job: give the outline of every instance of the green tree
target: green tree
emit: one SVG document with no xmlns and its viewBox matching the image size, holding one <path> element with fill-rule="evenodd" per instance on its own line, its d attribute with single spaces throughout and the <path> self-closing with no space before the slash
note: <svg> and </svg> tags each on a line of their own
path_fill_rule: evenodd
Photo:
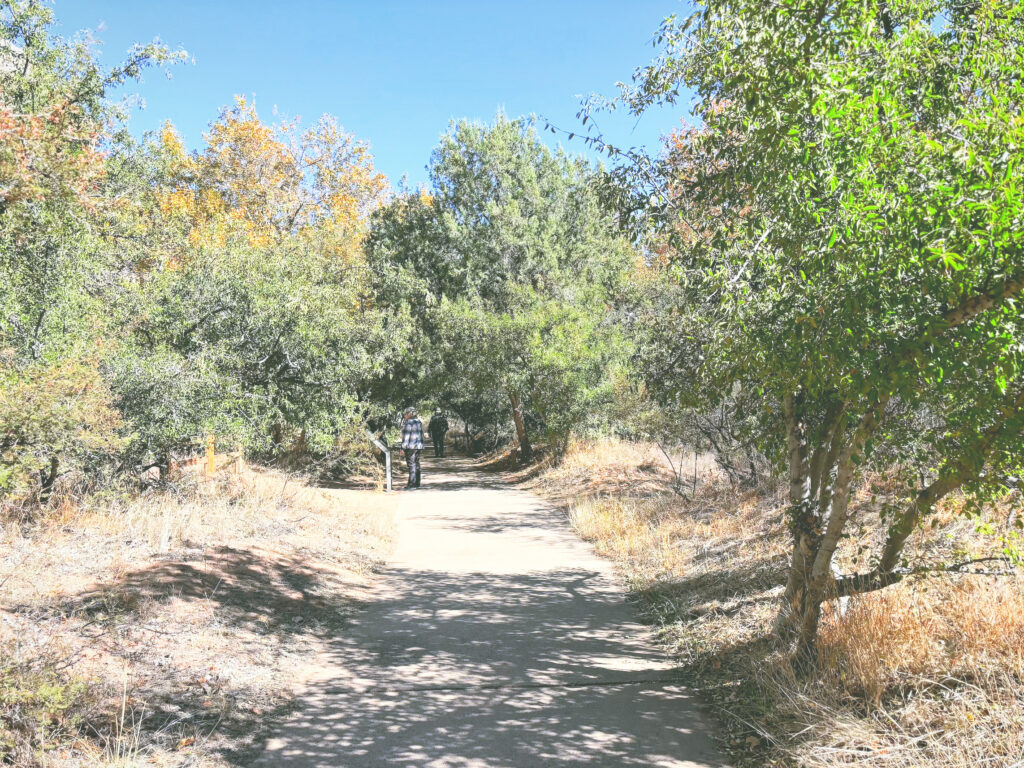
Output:
<svg viewBox="0 0 1024 768">
<path fill-rule="evenodd" d="M 48 500 L 60 472 L 77 471 L 94 474 L 111 465 L 124 445 L 119 433 L 122 423 L 120 414 L 112 407 L 110 393 L 94 362 L 73 360 L 54 365 L 42 364 L 14 367 L 0 367 L 0 448 L 0 495 L 24 493 L 26 489 L 37 488 L 41 502 Z"/>
<path fill-rule="evenodd" d="M 380 376 L 392 353 L 393 337 L 385 327 L 384 312 L 369 301 L 369 278 L 359 241 L 367 228 L 368 216 L 382 197 L 381 180 L 363 146 L 327 119 L 305 134 L 290 124 L 287 135 L 301 138 L 302 153 L 279 138 L 281 132 L 260 122 L 252 108 L 242 105 L 224 112 L 215 124 L 216 143 L 189 156 L 169 128 L 140 147 L 126 141 L 108 163 L 119 171 L 109 187 L 123 202 L 105 223 L 104 244 L 122 255 L 124 267 L 105 294 L 126 332 L 108 366 L 117 403 L 134 430 L 130 450 L 133 465 L 168 467 L 173 453 L 186 451 L 204 434 L 213 433 L 258 455 L 276 455 L 290 448 L 286 436 L 301 448 L 321 455 L 330 451 L 336 436 L 356 424 L 368 406 L 357 399 L 367 380 Z M 272 178 L 266 179 L 259 169 L 273 168 Z M 267 185 L 278 195 L 260 192 Z"/>
<path fill-rule="evenodd" d="M 96 469 L 102 456 L 109 462 L 117 452 L 121 421 L 111 407 L 108 388 L 98 378 L 99 363 L 109 349 L 108 318 L 96 291 L 113 269 L 97 240 L 92 226 L 104 204 L 105 149 L 122 115 L 109 99 L 116 88 L 139 76 L 145 67 L 180 57 L 159 45 L 137 47 L 122 64 L 104 73 L 87 44 L 51 36 L 52 11 L 40 2 L 0 2 L 0 400 L 3 404 L 0 429 L 0 493 L 17 495 L 31 490 L 37 477 L 44 497 L 49 495 L 58 471 Z"/>
<path fill-rule="evenodd" d="M 109 126 L 122 117 L 109 98 L 114 89 L 139 76 L 146 67 L 180 57 L 159 44 L 136 48 L 127 60 L 107 73 L 101 70 L 87 44 L 51 37 L 52 13 L 44 4 L 27 0 L 0 3 L 0 184 L 0 344 L 15 350 L 19 360 L 66 354 L 74 345 L 91 342 L 96 314 L 89 310 L 88 286 L 106 265 L 100 260 L 89 226 L 92 212 L 102 205 L 103 147 L 110 135 Z"/>
<path fill-rule="evenodd" d="M 710 1 L 687 21 L 668 20 L 661 33 L 666 55 L 638 72 L 622 98 L 638 113 L 653 103 L 676 100 L 684 84 L 697 91 L 700 128 L 681 134 L 667 165 L 671 176 L 653 189 L 677 242 L 674 260 L 688 299 L 684 314 L 700 327 L 693 353 L 702 362 L 675 383 L 679 391 L 722 397 L 738 388 L 760 396 L 765 445 L 788 469 L 793 553 L 779 624 L 782 634 L 796 637 L 797 660 L 812 661 L 822 601 L 882 587 L 914 570 L 901 560 L 904 541 L 944 496 L 959 489 L 990 499 L 1024 463 L 1021 356 L 1024 327 L 1017 299 L 1024 290 L 1022 111 L 1024 104 L 1024 12 L 1017 2 L 796 2 L 766 10 L 761 2 Z M 882 543 L 867 572 L 836 576 L 833 559 L 851 517 L 851 493 L 873 454 L 916 466 L 927 479 L 883 520 Z M 913 435 L 907 419 L 925 411 L 930 427 Z"/>
<path fill-rule="evenodd" d="M 489 126 L 463 121 L 452 125 L 431 158 L 431 190 L 404 194 L 377 215 L 368 243 L 371 263 L 378 274 L 380 301 L 390 304 L 407 303 L 430 349 L 408 385 L 412 390 L 425 385 L 449 390 L 467 387 L 480 395 L 479 415 L 493 409 L 496 392 L 508 401 L 522 453 L 528 458 L 532 450 L 527 421 L 534 419 L 558 437 L 585 420 L 606 375 L 603 363 L 618 345 L 616 328 L 608 321 L 610 300 L 633 256 L 630 246 L 618 233 L 615 218 L 598 193 L 599 172 L 580 159 L 546 148 L 529 120 L 512 121 L 501 115 Z"/>
</svg>

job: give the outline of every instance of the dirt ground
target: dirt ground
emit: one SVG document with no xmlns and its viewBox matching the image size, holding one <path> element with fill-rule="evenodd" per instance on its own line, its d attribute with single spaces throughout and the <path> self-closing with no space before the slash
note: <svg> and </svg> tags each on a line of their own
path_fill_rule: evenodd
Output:
<svg viewBox="0 0 1024 768">
<path fill-rule="evenodd" d="M 139 499 L 60 508 L 42 520 L 6 520 L 2 534 L 0 626 L 0 755 L 13 764 L 59 766 L 148 764 L 166 766 L 226 766 L 243 764 L 268 727 L 292 710 L 292 694 L 325 644 L 345 629 L 365 599 L 377 564 L 390 548 L 396 497 L 369 490 L 312 487 L 295 478 L 265 470 L 247 470 L 214 483 L 150 493 Z"/>
<path fill-rule="evenodd" d="M 722 768 L 725 763 L 713 744 L 711 728 L 669 657 L 660 651 L 650 631 L 636 620 L 636 610 L 610 564 L 574 535 L 564 515 L 532 493 L 516 487 L 507 473 L 483 473 L 472 459 L 426 457 L 422 488 L 400 494 L 395 547 L 370 601 L 349 630 L 337 636 L 302 694 L 302 706 L 276 730 L 255 766 L 271 768 L 375 768 L 379 766 L 548 767 Z"/>
</svg>

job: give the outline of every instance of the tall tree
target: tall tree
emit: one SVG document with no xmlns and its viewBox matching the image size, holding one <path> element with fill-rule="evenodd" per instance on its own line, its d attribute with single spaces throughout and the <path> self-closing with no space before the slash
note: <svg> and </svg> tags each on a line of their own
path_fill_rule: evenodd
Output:
<svg viewBox="0 0 1024 768">
<path fill-rule="evenodd" d="M 500 114 L 490 126 L 463 121 L 452 125 L 431 158 L 431 191 L 403 195 L 376 217 L 368 243 L 371 261 L 380 276 L 383 302 L 408 301 L 432 348 L 423 377 L 488 394 L 501 390 L 510 408 L 522 453 L 528 458 L 532 449 L 527 425 L 531 418 L 563 436 L 571 423 L 585 418 L 589 397 L 599 389 L 604 370 L 593 362 L 614 353 L 616 331 L 607 320 L 609 297 L 633 257 L 628 243 L 618 234 L 615 219 L 596 191 L 599 172 L 580 159 L 547 149 L 528 120 L 512 121 Z M 582 342 L 577 335 L 584 332 L 594 334 Z"/>
<path fill-rule="evenodd" d="M 796 639 L 797 659 L 812 662 L 821 605 L 826 598 L 885 586 L 905 576 L 901 552 L 907 537 L 942 497 L 961 488 L 988 499 L 1024 463 L 1022 357 L 1024 330 L 1018 299 L 1024 288 L 1022 109 L 1024 105 L 1024 12 L 1017 2 L 794 2 L 767 11 L 760 2 L 710 0 L 688 21 L 668 20 L 661 33 L 667 52 L 624 89 L 624 101 L 637 112 L 658 101 L 674 101 L 685 84 L 697 90 L 701 127 L 680 137 L 669 179 L 651 190 L 681 236 L 675 256 L 693 322 L 700 324 L 698 366 L 676 388 L 757 392 L 763 401 L 766 447 L 776 448 L 788 471 L 793 555 L 778 628 Z M 887 459 L 921 462 L 926 482 L 885 519 L 886 536 L 871 571 L 835 577 L 834 556 L 851 518 L 851 493 L 873 453 L 883 446 Z M 904 420 L 925 409 L 932 427 L 912 436 Z"/>
<path fill-rule="evenodd" d="M 374 169 L 368 146 L 343 130 L 335 118 L 326 115 L 306 130 L 295 120 L 273 125 L 262 122 L 254 106 L 238 96 L 233 106 L 223 109 L 206 134 L 206 146 L 202 152 L 187 153 L 179 136 L 168 122 L 158 138 L 167 161 L 159 197 L 163 212 L 180 219 L 194 245 L 225 243 L 233 231 L 243 234 L 251 246 L 266 246 L 290 237 L 304 236 L 315 241 L 318 249 L 343 259 L 356 257 L 369 214 L 384 200 L 388 189 L 385 177 Z"/>
<path fill-rule="evenodd" d="M 16 352 L 19 359 L 60 355 L 89 336 L 89 315 L 80 304 L 86 297 L 83 288 L 103 266 L 90 238 L 90 214 L 103 205 L 102 184 L 105 169 L 103 148 L 120 116 L 109 97 L 117 87 L 140 75 L 146 67 L 180 57 L 160 45 L 137 47 L 125 62 L 104 73 L 87 45 L 51 36 L 52 11 L 42 3 L 26 0 L 0 3 L 0 263 L 0 343 Z"/>
<path fill-rule="evenodd" d="M 100 465 L 111 460 L 121 444 L 117 436 L 122 421 L 111 405 L 109 389 L 98 373 L 109 324 L 96 290 L 111 266 L 94 238 L 95 214 L 104 207 L 105 152 L 121 116 L 110 98 L 117 87 L 139 76 L 145 67 L 179 57 L 159 44 L 135 48 L 124 63 L 108 71 L 102 70 L 88 45 L 51 35 L 52 13 L 48 6 L 33 0 L 0 2 L 0 494 L 40 490 L 43 497 L 48 496 L 59 473 L 80 468 L 95 476 Z"/>
<path fill-rule="evenodd" d="M 123 202 L 106 221 L 105 242 L 122 256 L 126 268 L 108 294 L 128 333 L 110 366 L 117 403 L 133 425 L 132 460 L 167 467 L 171 452 L 187 449 L 199 435 L 212 431 L 264 455 L 287 449 L 286 433 L 317 454 L 327 452 L 337 434 L 359 420 L 358 393 L 365 379 L 380 375 L 394 345 L 382 310 L 368 301 L 369 277 L 361 246 L 371 213 L 386 195 L 385 179 L 375 171 L 367 146 L 341 130 L 334 118 L 323 118 L 307 131 L 293 121 L 280 126 L 264 124 L 252 106 L 239 99 L 213 122 L 204 149 L 189 154 L 170 125 L 140 148 L 126 142 L 107 162 L 117 174 L 108 187 Z"/>
</svg>

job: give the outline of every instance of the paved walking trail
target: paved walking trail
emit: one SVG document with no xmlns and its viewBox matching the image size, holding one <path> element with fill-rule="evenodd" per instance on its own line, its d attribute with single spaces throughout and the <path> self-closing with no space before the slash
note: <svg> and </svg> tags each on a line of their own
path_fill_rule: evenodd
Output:
<svg viewBox="0 0 1024 768">
<path fill-rule="evenodd" d="M 347 636 L 338 638 L 304 692 L 301 710 L 281 725 L 254 766 L 296 768 L 360 766 L 449 766 L 461 768 L 505 768 L 525 766 L 725 766 L 708 738 L 709 726 L 635 615 L 609 565 L 573 534 L 563 517 L 530 493 L 508 487 L 497 477 L 475 471 L 462 459 L 426 460 L 423 489 L 402 495 L 397 515 L 397 545 L 374 601 L 356 617 Z"/>
</svg>

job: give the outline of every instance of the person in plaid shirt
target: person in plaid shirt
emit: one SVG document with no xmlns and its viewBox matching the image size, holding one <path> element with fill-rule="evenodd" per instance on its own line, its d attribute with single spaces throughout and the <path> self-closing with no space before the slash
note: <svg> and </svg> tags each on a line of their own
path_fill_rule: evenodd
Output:
<svg viewBox="0 0 1024 768">
<path fill-rule="evenodd" d="M 407 488 L 420 488 L 421 477 L 420 464 L 420 454 L 424 447 L 424 432 L 423 425 L 414 408 L 410 407 L 405 409 L 402 427 L 402 446 L 408 466 L 408 479 Z"/>
</svg>

